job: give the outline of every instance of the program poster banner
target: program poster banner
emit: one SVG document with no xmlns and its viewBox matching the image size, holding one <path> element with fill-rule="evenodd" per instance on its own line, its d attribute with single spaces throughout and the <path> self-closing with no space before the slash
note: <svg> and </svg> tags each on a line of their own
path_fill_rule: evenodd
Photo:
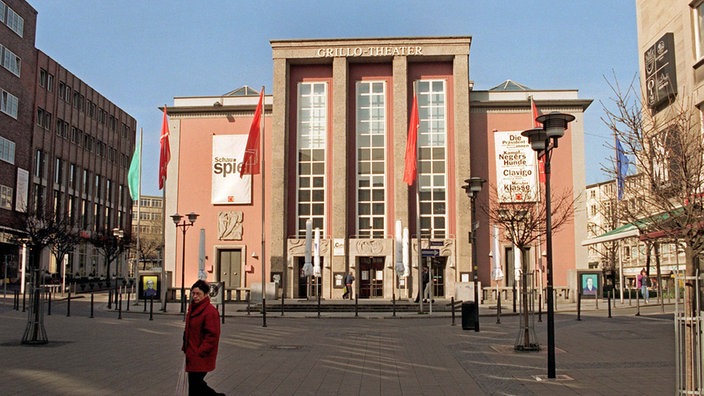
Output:
<svg viewBox="0 0 704 396">
<path fill-rule="evenodd" d="M 527 139 L 521 135 L 521 131 L 495 132 L 495 140 L 498 198 L 500 203 L 525 202 L 534 202 L 538 200 L 538 184 L 536 156 Z"/>
<path fill-rule="evenodd" d="M 248 136 L 244 134 L 238 135 L 214 135 L 212 143 L 213 144 L 212 157 L 212 204 L 252 204 L 251 179 L 251 175 L 244 175 L 241 179 L 239 174 Z"/>
</svg>

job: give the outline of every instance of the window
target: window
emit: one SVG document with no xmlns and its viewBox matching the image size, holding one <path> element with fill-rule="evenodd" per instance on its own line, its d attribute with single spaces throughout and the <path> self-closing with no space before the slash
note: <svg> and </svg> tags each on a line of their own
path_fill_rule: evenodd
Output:
<svg viewBox="0 0 704 396">
<path fill-rule="evenodd" d="M 0 1 L 0 22 L 5 23 L 6 20 L 5 15 L 6 17 L 7 6 L 4 2 Z"/>
<path fill-rule="evenodd" d="M 6 47 L 2 47 L 3 53 L 2 63 L 5 68 L 14 74 L 20 78 L 21 58 L 15 54 L 10 50 Z"/>
<path fill-rule="evenodd" d="M 59 136 L 65 136 L 67 135 L 68 123 L 59 118 L 57 118 L 56 125 L 56 134 Z"/>
<path fill-rule="evenodd" d="M 59 97 L 65 101 L 65 102 L 70 103 L 72 92 L 71 87 L 67 85 L 62 81 L 60 81 L 59 86 Z"/>
<path fill-rule="evenodd" d="M 37 108 L 37 125 L 43 128 L 44 129 L 49 130 L 51 126 L 52 122 L 52 114 L 47 111 L 41 108 Z"/>
<path fill-rule="evenodd" d="M 85 97 L 77 91 L 74 91 L 73 95 L 73 99 L 74 107 L 75 108 L 81 111 L 85 110 L 84 109 L 85 103 Z"/>
<path fill-rule="evenodd" d="M 15 143 L 12 141 L 0 136 L 0 159 L 11 164 L 15 164 Z"/>
<path fill-rule="evenodd" d="M 297 166 L 298 183 L 297 190 L 297 226 L 300 235 L 304 235 L 306 228 L 306 220 L 311 219 L 313 228 L 320 228 L 324 236 L 325 192 L 325 152 L 327 128 L 327 84 L 323 82 L 298 83 L 298 108 L 297 145 L 298 153 Z"/>
<path fill-rule="evenodd" d="M 8 27 L 15 32 L 18 36 L 23 37 L 23 29 L 24 21 L 22 17 L 18 14 L 11 8 L 7 6 L 7 17 L 5 21 Z"/>
<path fill-rule="evenodd" d="M 44 212 L 44 203 L 45 198 L 44 191 L 44 186 L 40 184 L 34 184 L 34 197 L 33 201 L 34 205 L 34 210 L 38 218 L 39 217 L 43 216 Z"/>
<path fill-rule="evenodd" d="M 89 178 L 89 174 L 88 170 L 84 169 L 83 168 L 82 187 L 82 192 L 86 195 L 90 195 L 90 191 L 89 186 L 90 188 Z"/>
<path fill-rule="evenodd" d="M 356 83 L 356 120 L 357 184 L 357 233 L 360 238 L 383 238 L 385 234 L 385 187 L 386 119 L 386 87 L 383 81 L 361 81 Z"/>
<path fill-rule="evenodd" d="M 34 171 L 34 176 L 40 179 L 44 177 L 45 169 L 44 170 L 45 164 L 45 154 L 40 150 L 36 150 L 35 154 Z"/>
<path fill-rule="evenodd" d="M 88 201 L 84 199 L 81 202 L 80 212 L 80 216 L 81 226 L 83 229 L 87 229 L 88 225 Z"/>
<path fill-rule="evenodd" d="M 76 187 L 77 167 L 77 165 L 73 163 L 72 162 L 69 166 L 69 171 L 68 175 L 69 181 L 68 179 L 68 184 L 71 189 L 75 189 Z"/>
<path fill-rule="evenodd" d="M 694 20 L 693 26 L 694 32 L 695 47 L 695 51 L 696 59 L 704 58 L 704 1 L 699 1 L 697 5 L 693 6 Z"/>
<path fill-rule="evenodd" d="M 112 182 L 110 179 L 106 179 L 106 189 L 105 187 L 106 193 L 106 201 L 108 204 L 112 203 L 113 197 L 113 187 Z"/>
<path fill-rule="evenodd" d="M 40 69 L 40 73 L 39 78 L 40 86 L 51 92 L 53 89 L 53 84 L 54 76 L 46 71 L 45 69 Z"/>
<path fill-rule="evenodd" d="M 416 84 L 419 118 L 418 140 L 419 152 L 418 162 L 421 228 L 421 233 L 428 235 L 432 238 L 445 238 L 447 234 L 446 211 L 446 190 L 447 186 L 446 157 L 446 142 L 447 130 L 446 107 L 446 82 L 442 80 L 418 80 Z"/>
<path fill-rule="evenodd" d="M 17 119 L 18 115 L 18 98 L 6 91 L 2 90 L 2 98 L 1 96 L 2 101 L 0 104 L 0 110 L 6 114 L 16 119 Z"/>
<path fill-rule="evenodd" d="M 12 206 L 13 188 L 4 185 L 0 185 L 0 208 L 5 209 L 11 210 Z"/>
<path fill-rule="evenodd" d="M 102 197 L 101 192 L 101 176 L 96 174 L 95 177 L 95 189 L 94 187 L 95 198 L 98 199 Z"/>
<path fill-rule="evenodd" d="M 63 162 L 60 158 L 56 158 L 55 165 L 55 174 L 54 183 L 61 185 L 63 180 Z"/>
</svg>

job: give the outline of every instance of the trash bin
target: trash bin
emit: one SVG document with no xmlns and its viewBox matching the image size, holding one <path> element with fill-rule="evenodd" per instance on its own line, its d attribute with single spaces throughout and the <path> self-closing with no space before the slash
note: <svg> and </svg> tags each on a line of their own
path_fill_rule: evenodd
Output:
<svg viewBox="0 0 704 396">
<path fill-rule="evenodd" d="M 475 330 L 476 311 L 477 307 L 475 301 L 468 301 L 462 303 L 461 316 L 462 314 L 462 326 L 463 330 Z"/>
</svg>

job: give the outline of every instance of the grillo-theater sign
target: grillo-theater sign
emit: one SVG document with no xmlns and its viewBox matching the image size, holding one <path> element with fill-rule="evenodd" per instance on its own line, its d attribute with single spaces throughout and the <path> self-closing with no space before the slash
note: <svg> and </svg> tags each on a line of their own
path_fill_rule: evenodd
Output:
<svg viewBox="0 0 704 396">
<path fill-rule="evenodd" d="M 355 57 L 368 56 L 372 57 L 377 56 L 393 56 L 416 55 L 423 55 L 423 47 L 419 46 L 372 46 L 368 47 L 345 47 L 323 48 L 318 48 L 315 54 L 319 57 Z"/>
</svg>

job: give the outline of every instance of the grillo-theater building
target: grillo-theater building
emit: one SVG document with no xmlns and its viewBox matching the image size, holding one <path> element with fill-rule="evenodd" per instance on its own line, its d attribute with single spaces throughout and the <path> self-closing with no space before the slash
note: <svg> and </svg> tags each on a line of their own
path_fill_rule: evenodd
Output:
<svg viewBox="0 0 704 396">
<path fill-rule="evenodd" d="M 165 269 L 173 280 L 166 286 L 179 288 L 184 265 L 186 288 L 195 281 L 201 269 L 210 281 L 224 282 L 227 288 L 261 293 L 262 264 L 265 270 L 268 297 L 307 298 L 320 294 L 323 299 L 341 299 L 344 273 L 354 272 L 356 293 L 360 299 L 413 298 L 417 292 L 418 260 L 432 268 L 433 294 L 439 298 L 462 297 L 471 283 L 470 199 L 461 187 L 471 175 L 487 180 L 476 204 L 489 205 L 489 189 L 501 184 L 502 165 L 498 163 L 499 133 L 516 136 L 533 125 L 530 96 L 542 112 L 561 111 L 575 116 L 553 159 L 553 188 L 571 188 L 577 199 L 585 184 L 583 137 L 583 113 L 592 101 L 578 98 L 577 90 L 532 90 L 510 81 L 486 91 L 475 91 L 470 77 L 469 56 L 471 36 L 271 41 L 273 60 L 273 89 L 264 96 L 262 173 L 241 178 L 236 172 L 242 157 L 260 91 L 246 86 L 221 96 L 179 97 L 168 107 L 171 153 L 166 184 L 165 213 L 199 213 L 194 229 L 185 236 L 185 261 L 182 234 L 169 222 L 165 228 Z M 483 210 L 477 210 L 478 277 L 482 287 L 511 286 L 515 278 L 513 247 L 504 241 L 498 243 L 500 254 L 492 254 L 491 229 Z M 577 211 L 569 225 L 554 236 L 555 285 L 570 288 L 573 271 L 587 265 L 586 252 L 577 242 L 584 238 L 584 215 Z M 403 181 L 407 136 L 414 94 L 418 102 L 418 174 L 411 187 Z M 307 223 L 314 234 L 313 252 L 320 272 L 320 288 L 312 287 L 305 273 Z M 499 264 L 507 275 L 501 281 L 491 281 L 491 267 Z M 541 246 L 532 247 L 529 260 L 539 268 Z"/>
</svg>

